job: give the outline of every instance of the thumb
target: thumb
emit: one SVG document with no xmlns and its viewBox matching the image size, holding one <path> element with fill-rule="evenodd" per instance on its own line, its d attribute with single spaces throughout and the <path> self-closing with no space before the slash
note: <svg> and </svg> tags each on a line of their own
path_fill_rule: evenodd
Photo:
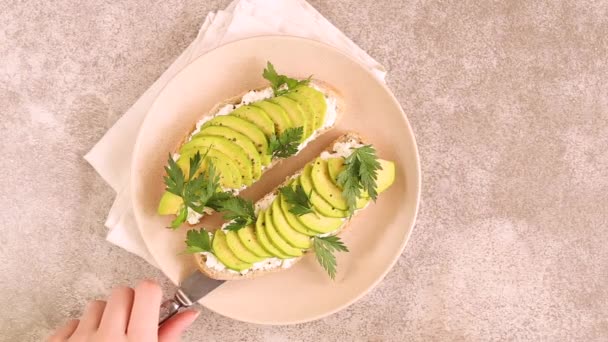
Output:
<svg viewBox="0 0 608 342">
<path fill-rule="evenodd" d="M 193 323 L 200 313 L 199 311 L 193 310 L 187 310 L 177 314 L 173 317 L 167 321 L 159 328 L 158 333 L 158 342 L 178 342 L 183 332 Z"/>
</svg>

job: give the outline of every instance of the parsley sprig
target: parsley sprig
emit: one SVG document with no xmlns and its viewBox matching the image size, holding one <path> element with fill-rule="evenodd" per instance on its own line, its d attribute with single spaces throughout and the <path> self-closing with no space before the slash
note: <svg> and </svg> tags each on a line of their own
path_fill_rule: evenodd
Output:
<svg viewBox="0 0 608 342">
<path fill-rule="evenodd" d="M 356 201 L 361 195 L 362 191 L 366 191 L 374 201 L 377 197 L 377 172 L 381 167 L 376 154 L 376 150 L 370 145 L 365 145 L 354 150 L 352 154 L 344 160 L 345 167 L 338 176 L 338 183 L 343 189 L 342 194 L 347 202 L 349 215 L 353 215 L 352 214 L 356 208 Z"/>
<path fill-rule="evenodd" d="M 244 198 L 232 195 L 232 196 L 223 200 L 219 204 L 218 211 L 224 212 L 224 219 L 228 220 L 229 224 L 224 228 L 227 230 L 232 230 L 236 231 L 248 225 L 256 223 L 256 217 L 253 202 Z"/>
<path fill-rule="evenodd" d="M 313 213 L 312 205 L 310 201 L 310 197 L 311 193 L 307 194 L 306 193 L 301 185 L 297 184 L 294 189 L 291 185 L 279 188 L 280 193 L 291 206 L 292 207 L 288 210 L 292 213 L 299 216 L 309 213 Z"/>
<path fill-rule="evenodd" d="M 275 69 L 272 63 L 267 62 L 267 66 L 263 72 L 263 77 L 270 82 L 275 96 L 283 95 L 296 88 L 302 85 L 307 85 L 310 81 L 311 76 L 308 78 L 303 80 L 299 80 L 287 77 L 287 76 L 278 74 Z"/>
<path fill-rule="evenodd" d="M 340 251 L 344 252 L 348 252 L 348 249 L 338 236 L 332 236 L 320 237 L 318 236 L 313 238 L 313 246 L 316 257 L 317 260 L 320 264 L 327 272 L 332 279 L 335 279 L 337 262 L 334 253 Z"/>
<path fill-rule="evenodd" d="M 209 234 L 203 227 L 198 231 L 194 229 L 187 232 L 187 237 L 185 242 L 187 246 L 185 253 L 190 253 L 211 252 L 211 243 Z"/>
<path fill-rule="evenodd" d="M 286 158 L 297 153 L 300 142 L 302 138 L 303 132 L 303 126 L 297 127 L 292 127 L 285 130 L 281 133 L 277 135 L 274 134 L 270 136 L 269 140 L 268 149 L 268 153 L 273 157 Z"/>
<path fill-rule="evenodd" d="M 176 229 L 188 218 L 188 208 L 202 215 L 205 208 L 211 202 L 217 202 L 217 197 L 223 196 L 224 192 L 217 192 L 220 187 L 219 180 L 219 176 L 211 160 L 206 160 L 206 170 L 197 174 L 207 154 L 203 155 L 198 151 L 189 160 L 189 170 L 187 176 L 169 154 L 168 164 L 165 169 L 167 175 L 164 178 L 166 186 L 166 190 L 182 198 L 183 204 L 175 220 L 172 221 L 171 228 Z"/>
</svg>

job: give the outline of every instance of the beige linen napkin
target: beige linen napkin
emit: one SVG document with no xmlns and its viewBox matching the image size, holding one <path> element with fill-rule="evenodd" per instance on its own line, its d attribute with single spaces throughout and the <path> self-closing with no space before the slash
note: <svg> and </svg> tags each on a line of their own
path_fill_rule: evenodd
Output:
<svg viewBox="0 0 608 342">
<path fill-rule="evenodd" d="M 309 38 L 334 46 L 355 58 L 368 67 L 379 79 L 384 80 L 386 72 L 383 67 L 349 39 L 304 0 L 235 0 L 224 10 L 209 13 L 201 27 L 197 37 L 163 74 L 114 125 L 94 147 L 84 157 L 116 192 L 117 196 L 104 225 L 110 229 L 107 240 L 143 258 L 152 264 L 157 265 L 145 246 L 133 214 L 129 189 L 130 163 L 138 131 L 151 105 L 161 90 L 175 74 L 192 61 L 209 50 L 230 42 L 245 38 L 263 35 L 285 35 Z"/>
</svg>

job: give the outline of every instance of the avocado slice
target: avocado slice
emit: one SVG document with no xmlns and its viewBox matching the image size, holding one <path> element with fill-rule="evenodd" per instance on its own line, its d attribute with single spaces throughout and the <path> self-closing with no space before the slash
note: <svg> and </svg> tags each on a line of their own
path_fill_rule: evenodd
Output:
<svg viewBox="0 0 608 342">
<path fill-rule="evenodd" d="M 330 178 L 326 161 L 318 157 L 314 162 L 311 174 L 312 181 L 314 188 L 319 194 L 319 195 L 334 207 L 341 210 L 347 210 L 348 208 L 346 201 L 343 197 L 340 188 L 332 182 Z"/>
<path fill-rule="evenodd" d="M 320 194 L 322 198 L 326 200 L 331 206 L 341 210 L 347 210 L 347 205 L 346 201 L 342 195 L 342 189 L 331 181 L 329 173 L 328 164 L 326 160 L 319 158 L 317 158 L 314 163 L 311 173 L 311 177 L 314 189 Z M 364 193 L 356 201 L 356 208 L 361 209 L 368 203 L 368 199 L 364 198 Z"/>
<path fill-rule="evenodd" d="M 292 246 L 301 249 L 307 249 L 311 247 L 311 241 L 310 237 L 297 231 L 290 225 L 286 219 L 280 206 L 281 196 L 280 194 L 273 202 L 271 208 L 271 214 L 273 221 L 273 225 L 281 237 L 286 241 Z"/>
<path fill-rule="evenodd" d="M 285 111 L 278 105 L 268 101 L 264 100 L 250 104 L 251 106 L 260 108 L 262 110 L 267 114 L 274 123 L 276 132 L 281 134 L 284 130 L 293 126 L 291 119 L 287 115 Z"/>
<path fill-rule="evenodd" d="M 231 251 L 227 244 L 226 237 L 225 233 L 221 229 L 217 229 L 214 235 L 212 242 L 212 250 L 217 259 L 223 263 L 227 268 L 238 271 L 242 271 L 252 267 L 251 263 L 244 262 L 237 258 L 235 254 Z"/>
<path fill-rule="evenodd" d="M 381 166 L 381 170 L 378 171 L 377 178 L 377 193 L 381 193 L 388 189 L 394 182 L 395 178 L 395 162 L 379 159 L 379 162 Z"/>
<path fill-rule="evenodd" d="M 380 164 L 380 168 L 377 173 L 377 178 L 376 182 L 377 186 L 377 192 L 380 193 L 386 190 L 393 184 L 395 177 L 395 166 L 394 162 L 381 159 L 377 159 Z M 338 175 L 344 168 L 344 158 L 331 158 L 327 159 L 328 171 L 333 182 L 340 187 L 337 181 Z M 369 201 L 358 200 L 357 208 L 361 208 Z M 370 196 L 364 191 L 361 195 L 362 199 Z"/>
<path fill-rule="evenodd" d="M 203 155 L 207 154 L 207 157 L 203 160 L 200 171 L 206 169 L 206 164 L 207 160 L 210 160 L 216 168 L 221 186 L 228 188 L 236 189 L 242 187 L 242 178 L 239 170 L 234 162 L 224 154 L 218 150 L 205 148 L 198 151 Z M 189 171 L 189 160 L 196 152 L 192 151 L 188 154 L 182 154 L 176 163 L 177 163 L 186 175 Z"/>
<path fill-rule="evenodd" d="M 334 218 L 323 216 L 319 212 L 315 211 L 314 213 L 310 213 L 299 216 L 296 217 L 301 223 L 312 230 L 316 231 L 321 234 L 334 232 L 341 227 L 345 219 L 341 218 Z"/>
<path fill-rule="evenodd" d="M 297 218 L 297 216 L 289 211 L 290 206 L 287 202 L 283 196 L 281 196 L 280 203 L 281 208 L 283 215 L 291 227 L 295 230 L 299 232 L 308 236 L 315 236 L 319 234 L 319 233 L 315 231 L 310 229 L 302 224 Z"/>
<path fill-rule="evenodd" d="M 266 232 L 265 211 L 262 210 L 258 212 L 258 217 L 256 223 L 256 229 L 255 229 L 258 240 L 260 244 L 266 251 L 280 259 L 287 259 L 292 258 L 288 255 L 287 255 L 274 246 L 269 239 Z"/>
<path fill-rule="evenodd" d="M 179 153 L 187 154 L 191 151 L 195 151 L 204 148 L 210 147 L 223 153 L 236 163 L 241 175 L 243 184 L 248 185 L 252 185 L 252 180 L 253 166 L 251 161 L 245 152 L 240 146 L 224 137 L 212 136 L 201 136 L 194 139 L 182 146 Z"/>
<path fill-rule="evenodd" d="M 244 105 L 234 110 L 234 111 L 229 114 L 246 120 L 256 125 L 263 131 L 266 136 L 269 136 L 275 133 L 274 123 L 266 113 L 259 108 L 252 106 L 248 105 Z"/>
<path fill-rule="evenodd" d="M 272 207 L 265 212 L 265 231 L 271 243 L 276 247 L 283 253 L 292 257 L 298 257 L 302 255 L 302 250 L 298 248 L 292 246 L 279 235 L 272 221 Z"/>
<path fill-rule="evenodd" d="M 254 143 L 246 136 L 240 133 L 239 133 L 228 127 L 218 126 L 208 126 L 201 129 L 201 131 L 194 136 L 193 139 L 200 136 L 217 136 L 226 138 L 236 144 L 244 150 L 252 164 L 252 173 L 253 179 L 258 180 L 261 176 L 261 161 L 260 156 L 255 147 Z"/>
<path fill-rule="evenodd" d="M 310 163 L 306 165 L 299 178 L 299 182 L 302 186 L 304 191 L 308 194 L 310 194 L 310 200 L 312 204 L 319 213 L 325 216 L 330 217 L 339 218 L 343 218 L 348 216 L 348 212 L 344 210 L 337 209 L 330 204 L 324 199 L 318 193 L 313 186 L 311 176 L 311 172 L 313 167 L 314 166 Z"/>
<path fill-rule="evenodd" d="M 235 116 L 227 115 L 221 115 L 223 116 L 218 116 L 205 123 L 202 127 L 204 128 L 210 126 L 223 126 L 228 127 L 248 137 L 254 144 L 261 158 L 262 165 L 268 165 L 272 159 L 268 153 L 268 141 L 264 133 L 255 125 L 248 121 Z"/>
<path fill-rule="evenodd" d="M 225 233 L 227 245 L 234 255 L 239 259 L 247 263 L 254 263 L 263 260 L 263 258 L 259 257 L 253 253 L 248 250 L 245 246 L 240 240 L 238 236 L 236 231 L 229 231 Z"/>
<path fill-rule="evenodd" d="M 259 242 L 257 237 L 255 233 L 255 228 L 251 225 L 245 227 L 238 230 L 237 234 L 242 244 L 251 252 L 259 257 L 264 258 L 274 257 L 264 249 Z"/>
<path fill-rule="evenodd" d="M 167 191 L 162 195 L 162 196 L 158 206 L 157 213 L 160 215 L 167 215 L 178 214 L 183 203 L 183 199 L 179 196 Z"/>
<path fill-rule="evenodd" d="M 305 119 L 310 130 L 310 135 L 316 128 L 316 117 L 315 112 L 309 101 L 307 97 L 300 93 L 287 93 L 285 96 L 297 102 L 300 106 L 305 117 Z"/>
<path fill-rule="evenodd" d="M 336 157 L 338 158 L 331 158 L 327 159 L 328 171 L 331 179 L 333 183 L 339 186 L 338 181 L 338 176 L 342 171 L 344 168 L 344 163 L 345 159 L 341 157 Z"/>
<path fill-rule="evenodd" d="M 305 116 L 301 108 L 298 103 L 293 100 L 283 96 L 280 96 L 267 100 L 278 105 L 284 109 L 291 121 L 294 127 L 303 127 L 303 133 L 301 142 L 303 141 L 312 133 L 311 127 L 308 126 Z"/>
<path fill-rule="evenodd" d="M 315 114 L 315 124 L 316 124 L 314 129 L 318 129 L 324 125 L 325 121 L 325 117 L 327 110 L 327 102 L 323 93 L 311 87 L 307 86 L 301 86 L 294 89 L 292 93 L 297 94 L 302 94 L 308 98 L 309 102 L 313 109 Z"/>
</svg>

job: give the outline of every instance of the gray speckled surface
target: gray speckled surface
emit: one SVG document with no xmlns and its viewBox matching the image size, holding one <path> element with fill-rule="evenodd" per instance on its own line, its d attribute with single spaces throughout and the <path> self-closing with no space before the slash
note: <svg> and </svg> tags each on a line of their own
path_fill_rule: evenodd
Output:
<svg viewBox="0 0 608 342">
<path fill-rule="evenodd" d="M 608 1 L 482 1 L 341 1 L 311 2 L 330 20 L 389 69 L 388 83 L 408 115 L 418 138 L 423 170 L 423 201 L 416 229 L 399 263 L 375 290 L 342 312 L 313 323 L 284 327 L 253 326 L 206 312 L 185 336 L 185 341 L 233 341 L 562 340 L 599 341 L 608 339 L 608 32 Z M 207 11 L 226 7 L 227 1 L 202 2 L 185 0 L 110 2 L 81 2 L 77 1 L 27 2 L 12 0 L 0 2 L 0 141 L 2 156 L 0 256 L 0 339 L 8 341 L 37 341 L 68 316 L 77 314 L 86 301 L 104 294 L 116 283 L 133 284 L 142 277 L 164 277 L 142 260 L 105 242 L 103 221 L 115 195 L 81 157 L 193 39 Z"/>
</svg>

